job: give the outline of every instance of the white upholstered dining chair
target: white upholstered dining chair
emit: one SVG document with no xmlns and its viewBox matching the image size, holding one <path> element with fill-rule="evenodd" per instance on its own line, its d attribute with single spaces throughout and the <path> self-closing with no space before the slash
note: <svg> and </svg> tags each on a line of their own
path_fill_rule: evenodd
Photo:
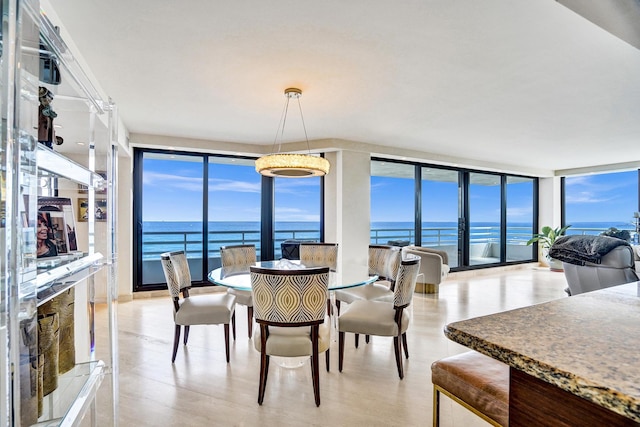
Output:
<svg viewBox="0 0 640 427">
<path fill-rule="evenodd" d="M 379 275 L 379 280 L 373 283 L 358 287 L 343 289 L 335 291 L 336 308 L 339 316 L 342 301 L 349 304 L 359 300 L 382 301 L 393 302 L 395 282 L 402 256 L 401 251 L 396 247 L 385 245 L 370 245 L 368 262 L 369 266 L 369 273 Z M 359 338 L 359 334 L 355 334 L 355 346 L 358 347 Z M 365 339 L 368 344 L 369 341 L 369 335 L 366 335 Z"/>
<path fill-rule="evenodd" d="M 190 296 L 188 291 L 191 287 L 191 277 L 187 258 L 183 251 L 161 253 L 161 262 L 169 291 L 173 301 L 173 313 L 175 325 L 172 363 L 175 362 L 182 326 L 184 326 L 184 345 L 187 345 L 191 325 L 224 325 L 226 361 L 229 362 L 229 326 L 231 322 L 234 341 L 236 337 L 235 328 L 235 296 L 225 293 L 206 294 Z"/>
<path fill-rule="evenodd" d="M 384 336 L 390 336 L 394 338 L 395 354 L 398 372 L 400 379 L 404 377 L 402 354 L 403 346 L 405 357 L 409 358 L 406 335 L 410 320 L 410 316 L 407 310 L 411 303 L 415 289 L 418 272 L 420 265 L 420 259 L 416 257 L 411 258 L 402 260 L 398 271 L 394 291 L 393 302 L 365 300 L 357 300 L 350 304 L 338 318 L 339 344 L 339 371 L 342 372 L 343 365 L 345 332 L 349 332 L 357 334 Z"/>
</svg>

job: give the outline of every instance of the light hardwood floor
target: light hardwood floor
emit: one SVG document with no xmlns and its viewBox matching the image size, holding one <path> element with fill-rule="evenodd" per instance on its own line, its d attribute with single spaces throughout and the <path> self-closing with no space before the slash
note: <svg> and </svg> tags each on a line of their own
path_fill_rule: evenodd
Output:
<svg viewBox="0 0 640 427">
<path fill-rule="evenodd" d="M 168 297 L 135 299 L 118 305 L 120 359 L 119 425 L 124 426 L 418 426 L 432 425 L 432 386 L 430 378 L 430 364 L 437 359 L 465 351 L 464 347 L 450 341 L 443 334 L 444 325 L 451 322 L 565 297 L 565 275 L 543 269 L 530 268 L 493 274 L 459 275 L 441 284 L 439 294 L 426 295 L 416 294 L 413 300 L 412 321 L 408 332 L 409 360 L 405 359 L 405 378 L 401 381 L 396 373 L 392 338 L 374 337 L 368 345 L 361 339 L 360 348 L 355 349 L 352 335 L 348 334 L 343 373 L 338 372 L 338 347 L 335 341 L 331 348 L 331 371 L 327 373 L 321 358 L 321 406 L 315 407 L 308 361 L 302 368 L 290 369 L 280 367 L 272 362 L 263 406 L 257 404 L 259 357 L 246 333 L 246 307 L 237 306 L 237 340 L 232 343 L 230 364 L 225 363 L 223 328 L 219 326 L 192 327 L 188 346 L 180 346 L 175 363 L 171 363 L 173 331 L 172 306 Z M 442 427 L 471 427 L 489 425 L 443 396 L 441 418 Z"/>
</svg>

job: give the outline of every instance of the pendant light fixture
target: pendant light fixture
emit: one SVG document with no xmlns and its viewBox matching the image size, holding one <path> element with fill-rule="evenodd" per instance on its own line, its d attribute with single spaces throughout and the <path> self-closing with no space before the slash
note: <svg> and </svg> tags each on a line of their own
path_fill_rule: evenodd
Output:
<svg viewBox="0 0 640 427">
<path fill-rule="evenodd" d="M 297 88 L 287 88 L 284 92 L 286 99 L 282 117 L 276 135 L 273 146 L 274 150 L 278 139 L 278 134 L 280 134 L 280 141 L 277 153 L 267 155 L 255 160 L 256 171 L 263 175 L 273 177 L 299 178 L 317 176 L 322 176 L 328 173 L 330 168 L 329 162 L 324 158 L 310 154 L 310 148 L 300 102 L 302 91 Z M 280 153 L 280 150 L 285 126 L 290 99 L 297 99 L 303 128 L 307 145 L 308 154 Z"/>
</svg>

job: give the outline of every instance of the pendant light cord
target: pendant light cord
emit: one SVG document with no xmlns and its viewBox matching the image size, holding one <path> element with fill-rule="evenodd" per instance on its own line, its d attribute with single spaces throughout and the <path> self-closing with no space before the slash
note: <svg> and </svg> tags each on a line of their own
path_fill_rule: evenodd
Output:
<svg viewBox="0 0 640 427">
<path fill-rule="evenodd" d="M 281 146 L 284 134 L 288 112 L 289 102 L 292 96 L 286 93 L 286 99 L 276 133 L 276 135 L 272 147 L 272 153 L 276 153 L 275 150 L 277 144 L 277 153 L 279 154 L 281 151 Z M 300 100 L 300 95 L 296 96 L 297 100 L 304 133 L 307 147 L 308 153 L 311 154 L 310 149 L 310 145 L 307 132 L 303 113 Z M 278 135 L 280 135 L 280 139 L 278 142 Z"/>
<path fill-rule="evenodd" d="M 300 97 L 297 98 L 301 119 L 302 123 L 306 141 L 308 152 L 308 154 L 312 154 L 310 152 L 310 146 L 307 134 L 306 126 L 305 124 L 303 112 L 301 106 Z"/>
</svg>

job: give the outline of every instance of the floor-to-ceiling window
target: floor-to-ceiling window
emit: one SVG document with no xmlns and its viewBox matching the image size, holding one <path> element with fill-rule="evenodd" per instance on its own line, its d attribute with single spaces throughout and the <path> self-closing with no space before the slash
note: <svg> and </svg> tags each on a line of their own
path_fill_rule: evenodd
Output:
<svg viewBox="0 0 640 427">
<path fill-rule="evenodd" d="M 220 266 L 220 247 L 233 245 L 250 244 L 256 245 L 257 256 L 260 260 L 261 200 L 261 176 L 255 172 L 254 160 L 241 158 L 210 156 L 208 160 L 207 192 L 208 216 L 208 271 Z"/>
<path fill-rule="evenodd" d="M 322 239 L 322 178 L 289 179 L 264 177 L 255 172 L 254 159 L 241 157 L 157 150 L 136 149 L 134 155 L 134 291 L 165 288 L 165 280 L 160 261 L 160 253 L 181 250 L 186 251 L 193 282 L 207 283 L 207 273 L 220 265 L 220 246 L 255 243 L 259 259 L 277 259 L 280 254 L 280 242 L 291 238 L 318 241 Z"/>
<path fill-rule="evenodd" d="M 619 230 L 627 230 L 632 241 L 638 242 L 637 230 L 638 220 L 634 215 L 640 210 L 639 199 L 639 179 L 640 171 L 636 170 L 566 177 L 563 184 L 564 200 L 564 225 L 571 225 L 566 234 L 584 234 L 597 235 L 613 227 Z"/>
<path fill-rule="evenodd" d="M 537 228 L 538 179 L 534 178 L 498 173 L 493 173 L 441 166 L 416 164 L 411 162 L 374 158 L 371 163 L 371 244 L 413 244 L 445 250 L 448 254 L 450 267 L 457 270 L 500 264 L 530 262 L 535 260 L 534 247 L 525 245 Z"/>
<path fill-rule="evenodd" d="M 421 172 L 421 220 L 422 224 L 420 245 L 447 251 L 449 266 L 453 268 L 458 266 L 459 238 L 459 220 L 460 216 L 459 187 L 459 171 L 427 167 L 422 167 Z"/>
<path fill-rule="evenodd" d="M 506 257 L 507 261 L 529 260 L 533 258 L 533 251 L 534 247 L 525 243 L 536 233 L 535 209 L 536 205 L 535 200 L 535 180 L 531 178 L 511 176 L 506 176 L 506 220 L 507 224 L 506 235 Z"/>
<path fill-rule="evenodd" d="M 501 176 L 493 174 L 469 172 L 468 202 L 469 206 L 467 223 L 469 228 L 469 265 L 487 264 L 500 262 L 501 238 Z"/>
<path fill-rule="evenodd" d="M 203 158 L 198 156 L 152 152 L 144 152 L 140 158 L 142 171 L 140 193 L 144 196 L 134 200 L 138 211 L 136 228 L 140 243 L 138 256 L 138 276 L 140 286 L 164 282 L 164 276 L 159 264 L 160 254 L 164 252 L 183 250 L 187 254 L 193 281 L 203 281 L 202 255 L 204 239 L 203 220 L 204 167 Z"/>
<path fill-rule="evenodd" d="M 371 205 L 370 209 L 371 233 L 371 244 L 387 244 L 391 242 L 404 244 L 415 243 L 415 165 L 373 160 L 371 164 Z"/>
<path fill-rule="evenodd" d="M 310 177 L 305 179 L 275 178 L 274 185 L 275 200 L 274 205 L 274 252 L 276 260 L 281 257 L 281 243 L 286 240 L 312 241 L 317 242 L 322 241 L 321 228 L 321 177 Z"/>
</svg>

